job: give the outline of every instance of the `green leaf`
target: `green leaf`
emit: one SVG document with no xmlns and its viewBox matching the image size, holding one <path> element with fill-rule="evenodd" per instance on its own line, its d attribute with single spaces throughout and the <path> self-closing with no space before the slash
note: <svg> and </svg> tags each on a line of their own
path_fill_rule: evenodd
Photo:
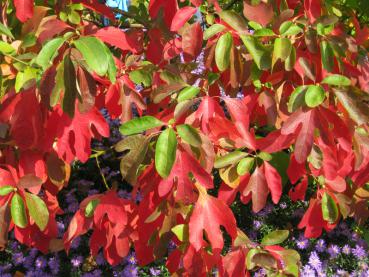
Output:
<svg viewBox="0 0 369 277">
<path fill-rule="evenodd" d="M 191 126 L 187 124 L 184 124 L 176 126 L 177 132 L 182 139 L 187 143 L 195 147 L 200 147 L 202 143 L 201 138 L 197 130 Z"/>
<path fill-rule="evenodd" d="M 26 192 L 25 195 L 26 202 L 30 217 L 34 220 L 36 224 L 40 229 L 42 231 L 44 231 L 48 224 L 49 218 L 49 212 L 45 203 L 41 198 L 36 195 L 29 193 Z"/>
<path fill-rule="evenodd" d="M 53 107 L 58 104 L 60 96 L 61 91 L 64 91 L 65 87 L 64 86 L 64 61 L 63 61 L 57 66 L 55 80 L 55 85 L 51 92 L 50 99 L 50 106 Z"/>
<path fill-rule="evenodd" d="M 100 199 L 95 199 L 91 200 L 86 206 L 85 211 L 85 216 L 89 218 L 90 217 L 92 217 L 97 206 L 100 202 Z"/>
<path fill-rule="evenodd" d="M 36 58 L 36 63 L 41 66 L 44 70 L 48 68 L 51 64 L 52 66 L 53 59 L 57 56 L 57 52 L 58 50 L 62 45 L 65 41 L 65 39 L 63 38 L 56 38 L 49 41 L 44 45 Z"/>
<path fill-rule="evenodd" d="M 14 37 L 10 30 L 5 26 L 1 23 L 0 24 L 0 33 L 5 35 L 13 39 L 14 39 Z"/>
<path fill-rule="evenodd" d="M 129 75 L 129 77 L 134 83 L 139 85 L 142 84 L 146 87 L 147 87 L 151 86 L 152 82 L 152 76 L 151 72 L 148 71 L 143 69 L 138 69 L 140 70 L 135 70 L 130 72 Z"/>
<path fill-rule="evenodd" d="M 0 196 L 5 196 L 14 191 L 15 191 L 15 188 L 12 186 L 4 186 L 0 187 Z"/>
<path fill-rule="evenodd" d="M 240 33 L 247 32 L 248 30 L 248 26 L 246 20 L 241 16 L 237 13 L 233 11 L 229 10 L 225 10 L 219 13 L 220 18 L 235 30 Z"/>
<path fill-rule="evenodd" d="M 170 230 L 177 236 L 177 238 L 182 242 L 187 242 L 189 239 L 189 228 L 188 224 L 180 224 L 175 226 Z"/>
<path fill-rule="evenodd" d="M 285 33 L 293 24 L 293 22 L 291 21 L 286 21 L 282 23 L 279 28 L 279 32 L 281 35 Z"/>
<path fill-rule="evenodd" d="M 303 29 L 296 25 L 294 25 L 291 21 L 287 21 L 283 23 L 282 23 L 279 29 L 280 34 L 284 36 L 291 36 L 296 35 L 304 31 L 303 30 Z"/>
<path fill-rule="evenodd" d="M 308 88 L 308 86 L 299 86 L 294 90 L 290 96 L 288 104 L 288 112 L 292 113 L 293 112 L 303 105 L 305 102 L 305 94 Z"/>
<path fill-rule="evenodd" d="M 230 63 L 230 56 L 233 44 L 233 38 L 231 34 L 232 33 L 227 32 L 220 37 L 217 42 L 215 50 L 215 61 L 217 66 L 220 71 L 224 71 L 229 67 Z"/>
<path fill-rule="evenodd" d="M 265 161 L 270 161 L 272 159 L 272 155 L 266 152 L 260 152 L 258 155 L 258 157 Z"/>
<path fill-rule="evenodd" d="M 324 89 L 320 86 L 314 85 L 310 85 L 307 90 L 305 94 L 305 101 L 307 105 L 308 106 L 312 108 L 316 107 L 323 103 L 323 102 L 325 99 L 325 93 Z"/>
<path fill-rule="evenodd" d="M 200 88 L 199 87 L 189 86 L 190 87 L 186 87 L 182 90 L 180 92 L 177 99 L 178 102 L 181 102 L 192 99 L 193 98 L 200 92 Z"/>
<path fill-rule="evenodd" d="M 222 32 L 225 28 L 225 26 L 221 24 L 214 24 L 212 25 L 204 31 L 204 40 L 207 40 L 219 33 Z"/>
<path fill-rule="evenodd" d="M 262 29 L 263 27 L 262 25 L 254 21 L 249 21 L 248 23 L 248 27 L 249 25 L 252 29 L 257 30 Z"/>
<path fill-rule="evenodd" d="M 98 39 L 94 37 L 82 37 L 74 41 L 74 44 L 81 53 L 90 69 L 98 74 L 98 75 L 103 76 L 107 73 L 109 65 L 109 58 L 106 52 L 105 45 Z"/>
<path fill-rule="evenodd" d="M 327 221 L 332 224 L 333 223 L 337 220 L 339 215 L 338 208 L 335 202 L 331 196 L 327 193 L 324 193 L 323 195 L 321 204 L 323 217 L 324 220 Z"/>
<path fill-rule="evenodd" d="M 15 193 L 11 201 L 11 213 L 12 219 L 15 225 L 21 228 L 25 228 L 28 224 L 28 221 L 24 202 L 23 198 L 17 193 Z"/>
<path fill-rule="evenodd" d="M 242 159 L 246 157 L 248 155 L 247 153 L 236 150 L 236 151 L 230 153 L 226 155 L 218 157 L 217 158 L 215 161 L 214 166 L 216 168 L 221 168 L 234 164 L 238 162 Z"/>
<path fill-rule="evenodd" d="M 270 29 L 266 28 L 262 28 L 257 30 L 253 33 L 254 36 L 259 37 L 273 36 L 277 35 Z"/>
<path fill-rule="evenodd" d="M 241 159 L 237 166 L 237 174 L 241 176 L 245 175 L 245 174 L 250 172 L 254 164 L 255 160 L 255 159 L 250 157 L 246 157 L 246 158 Z"/>
<path fill-rule="evenodd" d="M 296 61 L 296 50 L 294 46 L 292 44 L 292 46 L 290 54 L 285 61 L 285 70 L 288 71 L 292 71 L 295 65 Z"/>
<path fill-rule="evenodd" d="M 155 166 L 158 173 L 162 178 L 168 177 L 174 164 L 176 158 L 177 140 L 176 135 L 172 128 L 168 128 L 160 134 L 156 144 L 155 155 Z"/>
<path fill-rule="evenodd" d="M 329 72 L 331 72 L 333 70 L 334 66 L 334 55 L 333 50 L 329 43 L 326 41 L 322 41 L 320 45 L 321 52 L 321 56 L 324 69 L 325 69 Z"/>
<path fill-rule="evenodd" d="M 350 86 L 351 84 L 351 80 L 348 78 L 342 75 L 336 74 L 332 74 L 332 75 L 325 77 L 322 82 L 324 84 L 332 85 L 337 86 Z"/>
<path fill-rule="evenodd" d="M 287 239 L 289 235 L 289 231 L 287 230 L 275 230 L 264 236 L 261 242 L 261 244 L 266 245 L 274 245 L 279 244 L 286 240 Z"/>
<path fill-rule="evenodd" d="M 28 82 L 37 78 L 37 70 L 34 68 L 28 67 L 22 72 L 18 72 L 17 77 L 16 75 L 15 88 L 16 92 L 19 92 L 22 88 L 26 88 L 26 85 Z"/>
<path fill-rule="evenodd" d="M 142 132 L 147 130 L 165 125 L 165 123 L 152 116 L 142 116 L 144 117 L 135 118 L 127 122 L 122 124 L 119 129 L 122 134 L 127 136 L 130 135 L 142 133 Z"/>
<path fill-rule="evenodd" d="M 280 60 L 284 61 L 288 58 L 290 54 L 292 49 L 292 45 L 290 40 L 287 38 L 277 38 L 274 43 L 273 60 L 273 65 L 278 59 L 282 59 Z"/>
<path fill-rule="evenodd" d="M 9 44 L 3 41 L 0 41 L 0 53 L 5 54 L 12 54 L 16 52 L 16 50 Z"/>
<path fill-rule="evenodd" d="M 241 35 L 241 38 L 248 51 L 251 55 L 254 61 L 258 68 L 262 70 L 266 70 L 270 68 L 271 66 L 271 57 L 269 51 L 267 51 L 265 47 L 258 41 L 256 37 L 251 36 Z"/>
</svg>

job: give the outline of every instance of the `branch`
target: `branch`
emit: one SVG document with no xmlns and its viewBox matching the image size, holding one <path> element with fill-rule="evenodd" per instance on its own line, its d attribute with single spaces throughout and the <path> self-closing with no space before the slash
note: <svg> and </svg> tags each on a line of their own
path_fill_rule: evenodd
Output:
<svg viewBox="0 0 369 277">
<path fill-rule="evenodd" d="M 144 20 L 137 17 L 136 15 L 129 12 L 123 11 L 117 8 L 112 8 L 112 10 L 116 13 L 120 14 L 128 18 L 134 19 L 136 21 L 144 26 L 144 27 L 149 28 L 150 26 L 150 24 Z"/>
</svg>

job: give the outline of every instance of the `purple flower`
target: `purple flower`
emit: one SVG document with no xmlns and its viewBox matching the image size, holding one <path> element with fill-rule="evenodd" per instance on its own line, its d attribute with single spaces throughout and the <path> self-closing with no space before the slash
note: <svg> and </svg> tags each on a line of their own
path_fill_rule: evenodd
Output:
<svg viewBox="0 0 369 277">
<path fill-rule="evenodd" d="M 311 267 L 318 271 L 321 269 L 322 264 L 320 259 L 317 253 L 318 252 L 312 251 L 314 252 L 311 252 L 308 263 Z"/>
<path fill-rule="evenodd" d="M 137 264 L 137 260 L 134 252 L 132 252 L 132 253 L 128 255 L 125 259 L 125 261 L 129 262 L 128 263 L 128 264 L 135 265 Z"/>
<path fill-rule="evenodd" d="M 301 273 L 301 277 L 311 277 L 316 275 L 314 270 L 311 266 L 307 265 L 305 265 L 302 269 Z"/>
<path fill-rule="evenodd" d="M 360 260 L 365 258 L 367 254 L 365 250 L 362 246 L 358 245 L 356 245 L 355 248 L 352 249 L 352 253 L 356 258 Z"/>
<path fill-rule="evenodd" d="M 23 253 L 19 252 L 15 252 L 17 253 L 14 253 L 12 257 L 12 262 L 13 260 L 14 265 L 18 266 L 22 264 L 24 262 L 24 258 Z"/>
<path fill-rule="evenodd" d="M 60 262 L 57 256 L 56 256 L 49 258 L 48 264 L 50 269 L 53 274 L 53 275 L 57 275 L 59 273 L 60 267 Z"/>
<path fill-rule="evenodd" d="M 281 202 L 283 203 L 279 203 L 281 204 L 279 205 L 281 209 L 286 209 L 287 208 L 287 204 L 285 202 Z"/>
<path fill-rule="evenodd" d="M 333 245 L 333 244 L 329 246 L 327 252 L 329 253 L 330 257 L 334 259 L 335 258 L 340 254 L 340 250 L 341 251 L 339 246 L 335 245 Z"/>
<path fill-rule="evenodd" d="M 138 276 L 138 268 L 134 265 L 131 264 L 127 265 L 124 269 L 122 273 L 122 276 L 127 277 L 134 277 Z"/>
<path fill-rule="evenodd" d="M 14 251 L 17 250 L 18 250 L 19 246 L 19 243 L 16 241 L 11 241 L 13 242 L 9 243 L 9 248 Z"/>
<path fill-rule="evenodd" d="M 149 272 L 150 271 L 151 276 L 159 276 L 161 272 L 161 270 L 160 269 L 150 268 Z"/>
<path fill-rule="evenodd" d="M 119 190 L 118 193 L 118 195 L 120 198 L 129 199 L 131 198 L 131 195 L 128 191 L 124 190 Z"/>
<path fill-rule="evenodd" d="M 41 270 L 45 269 L 47 265 L 47 261 L 44 256 L 40 256 L 36 259 L 35 264 L 36 268 L 41 269 Z"/>
<path fill-rule="evenodd" d="M 342 251 L 343 254 L 348 255 L 351 253 L 351 249 L 349 245 L 347 244 L 343 246 Z"/>
<path fill-rule="evenodd" d="M 304 235 L 300 235 L 298 239 L 297 241 L 296 239 L 296 244 L 297 248 L 302 250 L 308 248 L 309 246 L 309 240 L 304 237 Z"/>
<path fill-rule="evenodd" d="M 83 263 L 83 258 L 82 256 L 78 256 L 73 258 L 72 257 L 71 262 L 72 266 L 77 268 L 78 267 Z"/>
<path fill-rule="evenodd" d="M 259 270 L 255 272 L 254 277 L 263 277 L 267 276 L 266 272 L 264 268 L 263 268 L 259 269 Z"/>
<path fill-rule="evenodd" d="M 326 249 L 326 244 L 324 240 L 323 239 L 319 239 L 317 242 L 315 247 L 316 251 L 320 252 L 321 253 L 325 251 Z"/>
<path fill-rule="evenodd" d="M 262 222 L 258 221 L 259 220 L 254 220 L 253 222 L 253 226 L 254 230 L 256 230 L 260 229 L 261 225 L 262 227 Z"/>
</svg>

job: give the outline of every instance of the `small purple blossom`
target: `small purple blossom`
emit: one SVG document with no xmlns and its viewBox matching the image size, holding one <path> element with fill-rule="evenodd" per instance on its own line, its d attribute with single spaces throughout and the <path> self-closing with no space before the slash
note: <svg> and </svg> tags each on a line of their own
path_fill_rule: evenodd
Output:
<svg viewBox="0 0 369 277">
<path fill-rule="evenodd" d="M 134 277 L 138 276 L 138 270 L 137 266 L 133 265 L 134 264 L 130 264 L 126 266 L 123 271 L 122 274 L 123 277 Z"/>
<path fill-rule="evenodd" d="M 333 244 L 329 246 L 327 252 L 329 253 L 330 257 L 334 259 L 335 258 L 339 255 L 341 251 L 339 246 L 335 245 L 334 246 Z"/>
<path fill-rule="evenodd" d="M 81 237 L 78 237 L 74 239 L 71 244 L 71 249 L 77 249 L 80 245 L 81 241 Z"/>
<path fill-rule="evenodd" d="M 365 258 L 367 254 L 365 250 L 362 246 L 358 245 L 356 245 L 355 248 L 352 249 L 352 253 L 356 258 L 360 260 Z"/>
<path fill-rule="evenodd" d="M 343 246 L 342 251 L 343 254 L 348 255 L 351 253 L 351 249 L 349 245 L 347 244 Z"/>
<path fill-rule="evenodd" d="M 325 251 L 326 249 L 326 244 L 324 240 L 323 239 L 319 239 L 317 242 L 315 247 L 316 251 L 320 252 L 321 253 Z"/>
<path fill-rule="evenodd" d="M 47 261 L 45 257 L 44 256 L 40 256 L 36 259 L 35 264 L 35 265 L 37 269 L 41 269 L 41 270 L 45 269 L 47 265 Z"/>
<path fill-rule="evenodd" d="M 281 202 L 283 203 L 279 203 L 281 204 L 279 205 L 281 209 L 286 209 L 287 208 L 287 204 L 285 202 Z"/>
<path fill-rule="evenodd" d="M 12 257 L 12 262 L 13 260 L 14 265 L 18 266 L 22 264 L 24 262 L 24 258 L 23 253 L 19 252 L 15 252 L 17 253 L 14 253 Z"/>
<path fill-rule="evenodd" d="M 309 246 L 309 241 L 308 239 L 303 236 L 305 235 L 300 235 L 298 239 L 296 240 L 296 244 L 297 248 L 302 250 L 308 248 Z"/>
<path fill-rule="evenodd" d="M 160 269 L 156 269 L 152 267 L 149 271 L 150 271 L 151 276 L 159 276 L 161 274 L 161 270 Z"/>
<path fill-rule="evenodd" d="M 311 252 L 308 263 L 311 267 L 318 271 L 321 269 L 322 263 L 316 251 L 312 251 L 314 252 Z"/>
<path fill-rule="evenodd" d="M 135 265 L 137 264 L 137 260 L 134 252 L 132 252 L 132 253 L 128 255 L 125 259 L 125 260 L 128 264 Z"/>
<path fill-rule="evenodd" d="M 72 266 L 77 268 L 77 267 L 81 266 L 81 265 L 83 262 L 83 258 L 82 256 L 78 256 L 73 258 L 72 257 L 71 262 Z"/>
<path fill-rule="evenodd" d="M 98 266 L 102 266 L 106 264 L 106 261 L 101 251 L 96 257 L 95 260 Z"/>
<path fill-rule="evenodd" d="M 51 257 L 48 262 L 48 265 L 51 271 L 54 275 L 58 274 L 60 269 L 60 261 L 58 257 L 59 256 L 53 256 L 55 257 Z"/>
<path fill-rule="evenodd" d="M 263 223 L 257 220 L 254 220 L 253 223 L 253 229 L 255 230 L 259 230 L 261 228 L 262 224 Z"/>
</svg>

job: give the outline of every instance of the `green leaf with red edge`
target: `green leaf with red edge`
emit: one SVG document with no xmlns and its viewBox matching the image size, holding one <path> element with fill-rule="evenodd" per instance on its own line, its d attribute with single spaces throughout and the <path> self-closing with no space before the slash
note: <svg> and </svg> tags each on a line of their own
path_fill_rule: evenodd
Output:
<svg viewBox="0 0 369 277">
<path fill-rule="evenodd" d="M 332 224 L 333 223 L 338 219 L 339 214 L 338 207 L 336 203 L 332 197 L 326 191 L 323 195 L 321 205 L 322 209 L 323 219 L 327 221 Z"/>
<path fill-rule="evenodd" d="M 221 200 L 208 195 L 205 188 L 200 185 L 197 185 L 200 194 L 195 206 L 189 222 L 189 242 L 198 252 L 201 248 L 207 246 L 203 236 L 205 230 L 206 236 L 210 243 L 214 254 L 219 255 L 224 246 L 224 242 L 222 232 L 219 226 L 223 226 L 229 235 L 234 239 L 237 235 L 236 221 L 230 208 Z"/>
<path fill-rule="evenodd" d="M 4 186 L 0 187 L 0 196 L 5 196 L 9 194 L 10 193 L 16 191 L 13 189 L 16 189 L 12 186 Z"/>
</svg>

